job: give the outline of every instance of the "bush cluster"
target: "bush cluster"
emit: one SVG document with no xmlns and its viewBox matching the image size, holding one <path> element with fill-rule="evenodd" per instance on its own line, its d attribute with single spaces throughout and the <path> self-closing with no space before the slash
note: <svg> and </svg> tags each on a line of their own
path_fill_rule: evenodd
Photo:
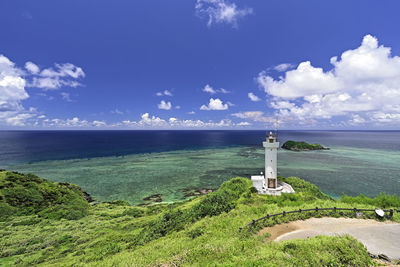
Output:
<svg viewBox="0 0 400 267">
<path fill-rule="evenodd" d="M 243 193 L 247 191 L 250 191 L 252 187 L 249 187 L 250 184 L 248 179 L 240 178 L 234 178 L 227 182 L 223 183 L 219 189 L 215 192 L 209 194 L 197 204 L 190 210 L 190 216 L 195 220 L 209 216 L 215 216 L 220 214 L 223 212 L 228 212 L 236 207 L 236 202 Z"/>
<path fill-rule="evenodd" d="M 188 223 L 192 223 L 207 216 L 217 216 L 224 212 L 228 212 L 235 208 L 237 201 L 243 193 L 251 190 L 251 183 L 248 179 L 242 178 L 235 178 L 222 184 L 220 188 L 216 191 L 207 195 L 200 201 L 192 207 L 183 211 L 179 209 L 170 209 L 157 219 L 148 224 L 138 235 L 132 245 L 142 245 L 150 241 L 161 237 L 171 232 L 182 230 Z"/>
<path fill-rule="evenodd" d="M 129 209 L 128 209 L 124 211 L 122 215 L 127 215 L 135 218 L 137 217 L 141 217 L 145 215 L 145 214 L 144 210 L 139 208 L 134 207 Z"/>
<path fill-rule="evenodd" d="M 48 181 L 31 174 L 23 174 L 14 172 L 0 171 L 0 219 L 8 217 L 12 215 L 23 215 L 36 214 L 43 218 L 54 219 L 78 219 L 88 215 L 89 205 L 78 187 L 70 184 L 61 184 Z"/>
<path fill-rule="evenodd" d="M 377 197 L 373 198 L 370 198 L 362 194 L 356 197 L 346 196 L 348 195 L 342 195 L 341 200 L 341 202 L 352 204 L 364 204 L 382 208 L 396 207 L 400 207 L 400 197 L 395 195 L 390 196 L 384 193 L 380 193 Z"/>
<path fill-rule="evenodd" d="M 371 266 L 372 262 L 371 258 L 368 255 L 366 248 L 359 242 L 350 236 L 333 237 L 325 236 L 318 236 L 312 239 L 307 239 L 290 241 L 286 241 L 279 244 L 279 249 L 285 253 L 285 265 L 290 266 Z"/>
<path fill-rule="evenodd" d="M 310 201 L 318 199 L 327 200 L 333 200 L 332 198 L 325 194 L 315 185 L 296 177 L 289 177 L 285 178 L 281 176 L 277 179 L 290 184 L 294 189 L 296 193 L 302 193 L 303 199 L 305 201 Z"/>
</svg>

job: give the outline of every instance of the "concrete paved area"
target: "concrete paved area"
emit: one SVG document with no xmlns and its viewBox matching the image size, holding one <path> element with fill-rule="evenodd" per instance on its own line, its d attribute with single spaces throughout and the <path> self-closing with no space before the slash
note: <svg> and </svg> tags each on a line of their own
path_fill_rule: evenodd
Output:
<svg viewBox="0 0 400 267">
<path fill-rule="evenodd" d="M 349 234 L 364 244 L 369 252 L 376 255 L 380 254 L 384 254 L 393 260 L 394 259 L 400 259 L 400 223 L 384 222 L 380 222 L 373 220 L 356 219 L 346 218 L 312 218 L 304 221 L 298 221 L 277 225 L 263 229 L 260 233 L 271 232 L 270 240 L 280 241 L 294 239 L 313 237 L 319 235 L 336 235 Z"/>
</svg>

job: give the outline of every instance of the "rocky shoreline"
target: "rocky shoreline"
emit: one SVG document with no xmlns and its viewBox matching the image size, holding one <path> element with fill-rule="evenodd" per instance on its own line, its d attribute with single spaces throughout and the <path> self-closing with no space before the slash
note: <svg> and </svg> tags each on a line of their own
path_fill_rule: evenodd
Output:
<svg viewBox="0 0 400 267">
<path fill-rule="evenodd" d="M 214 189 L 206 188 L 199 188 L 197 189 L 184 189 L 181 191 L 185 194 L 183 196 L 185 199 L 188 198 L 204 195 L 215 191 Z M 144 206 L 163 202 L 163 198 L 162 194 L 154 194 L 141 199 L 145 202 L 137 205 L 139 206 Z"/>
<path fill-rule="evenodd" d="M 187 189 L 183 190 L 185 198 L 197 196 L 204 195 L 210 193 L 214 191 L 213 189 L 202 188 L 200 189 Z"/>
</svg>

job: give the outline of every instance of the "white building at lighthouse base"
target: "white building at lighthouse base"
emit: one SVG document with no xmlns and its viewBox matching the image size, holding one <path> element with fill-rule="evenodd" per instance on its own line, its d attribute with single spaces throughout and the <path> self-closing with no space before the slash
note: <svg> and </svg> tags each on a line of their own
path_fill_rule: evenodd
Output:
<svg viewBox="0 0 400 267">
<path fill-rule="evenodd" d="M 263 194 L 280 196 L 283 193 L 295 193 L 295 192 L 291 185 L 287 183 L 280 181 L 277 182 L 277 187 L 275 188 L 269 188 L 266 186 L 265 179 L 264 175 L 258 175 L 256 176 L 251 176 L 252 184 L 253 182 L 253 187 L 257 189 L 258 193 L 259 194 Z"/>
</svg>

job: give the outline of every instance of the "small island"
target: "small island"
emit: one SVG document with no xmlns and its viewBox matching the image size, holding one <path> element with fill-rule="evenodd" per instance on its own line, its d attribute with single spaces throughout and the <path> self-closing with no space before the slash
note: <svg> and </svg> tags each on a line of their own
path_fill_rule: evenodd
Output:
<svg viewBox="0 0 400 267">
<path fill-rule="evenodd" d="M 303 141 L 302 142 L 294 141 L 286 141 L 282 146 L 283 149 L 294 151 L 301 151 L 320 150 L 329 150 L 329 148 L 326 148 L 319 144 L 310 144 Z"/>
</svg>

